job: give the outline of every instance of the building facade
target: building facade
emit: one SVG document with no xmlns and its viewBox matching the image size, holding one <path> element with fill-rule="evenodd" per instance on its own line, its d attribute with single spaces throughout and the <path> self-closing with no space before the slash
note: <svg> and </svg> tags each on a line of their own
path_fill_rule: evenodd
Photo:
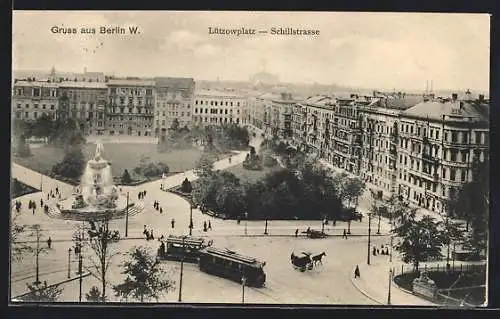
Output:
<svg viewBox="0 0 500 319">
<path fill-rule="evenodd" d="M 79 82 L 69 81 L 57 83 L 59 92 L 59 107 L 57 111 L 58 117 L 64 119 L 74 119 L 79 127 L 84 133 L 89 134 L 103 135 L 105 132 L 106 115 L 107 87 L 105 83 L 95 82 Z"/>
<path fill-rule="evenodd" d="M 441 213 L 446 213 L 446 200 L 464 184 L 472 179 L 472 169 L 476 161 L 482 161 L 489 156 L 488 148 L 489 144 L 489 120 L 488 105 L 482 97 L 477 101 L 458 100 L 455 93 L 451 99 L 422 102 L 401 113 L 399 118 L 398 169 L 398 193 L 413 204 Z"/>
<path fill-rule="evenodd" d="M 187 126 L 188 127 L 192 125 L 192 118 L 193 114 L 195 81 L 191 78 L 157 77 L 155 81 L 154 100 L 155 98 L 154 119 L 153 125 L 155 137 L 166 136 L 168 129 L 173 127 L 174 121 L 181 127 Z"/>
<path fill-rule="evenodd" d="M 231 92 L 212 90 L 199 90 L 195 92 L 193 119 L 193 124 L 203 126 L 212 125 L 233 124 L 241 125 L 242 123 L 243 109 L 246 108 L 247 100 L 244 96 Z"/>
<path fill-rule="evenodd" d="M 59 95 L 57 83 L 36 81 L 14 81 L 11 103 L 12 110 L 11 115 L 13 119 L 28 121 L 34 121 L 44 113 L 49 115 L 54 119 L 56 118 L 59 105 Z"/>
<path fill-rule="evenodd" d="M 125 79 L 111 79 L 106 83 L 108 88 L 107 129 L 110 135 L 122 135 L 149 136 L 153 136 L 154 104 L 154 94 L 155 82 L 150 80 L 132 79 L 129 78 Z"/>
</svg>

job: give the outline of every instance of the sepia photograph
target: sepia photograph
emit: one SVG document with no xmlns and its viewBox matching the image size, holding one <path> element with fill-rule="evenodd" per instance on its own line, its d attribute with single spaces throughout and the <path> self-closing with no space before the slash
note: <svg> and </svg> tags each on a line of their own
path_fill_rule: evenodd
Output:
<svg viewBox="0 0 500 319">
<path fill-rule="evenodd" d="M 490 15 L 481 14 L 425 13 L 198 11 L 12 11 L 11 152 L 11 196 L 9 304 L 138 304 L 176 305 L 181 304 L 413 306 L 471 308 L 487 306 L 489 203 Z"/>
</svg>

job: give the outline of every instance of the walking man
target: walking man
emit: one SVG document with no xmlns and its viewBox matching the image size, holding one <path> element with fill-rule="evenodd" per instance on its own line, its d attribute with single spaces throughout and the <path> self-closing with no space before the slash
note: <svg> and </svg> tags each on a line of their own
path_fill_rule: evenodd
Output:
<svg viewBox="0 0 500 319">
<path fill-rule="evenodd" d="M 173 230 L 175 224 L 175 220 L 173 218 L 171 221 L 171 226 Z"/>
<path fill-rule="evenodd" d="M 163 210 L 161 206 L 159 210 L 160 214 L 164 213 L 163 212 Z"/>
<path fill-rule="evenodd" d="M 345 229 L 343 231 L 343 236 L 342 237 L 343 239 L 347 239 L 347 233 Z"/>
<path fill-rule="evenodd" d="M 51 245 L 52 241 L 50 235 L 47 241 L 47 243 L 49 250 L 51 247 Z"/>
<path fill-rule="evenodd" d="M 211 222 L 209 219 L 208 224 L 208 229 L 211 230 L 212 230 Z"/>
<path fill-rule="evenodd" d="M 298 227 L 295 231 L 295 237 L 298 237 L 298 230 L 299 232 Z"/>
<path fill-rule="evenodd" d="M 360 277 L 360 273 L 359 266 L 357 265 L 354 272 L 354 278 L 358 278 Z"/>
</svg>

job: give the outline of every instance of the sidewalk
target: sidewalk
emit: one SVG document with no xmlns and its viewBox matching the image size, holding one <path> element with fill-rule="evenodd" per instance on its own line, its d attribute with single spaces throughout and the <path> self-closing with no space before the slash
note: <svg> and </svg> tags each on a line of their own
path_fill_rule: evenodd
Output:
<svg viewBox="0 0 500 319">
<path fill-rule="evenodd" d="M 359 290 L 364 295 L 370 299 L 382 305 L 388 305 L 389 279 L 389 269 L 394 269 L 394 276 L 401 274 L 402 265 L 406 271 L 413 267 L 400 261 L 389 262 L 389 256 L 381 255 L 375 256 L 371 255 L 371 265 L 367 265 L 365 259 L 358 264 L 361 276 L 358 278 L 354 278 L 354 267 L 351 272 L 351 281 L 355 288 Z M 411 292 L 401 288 L 392 281 L 391 290 L 391 305 L 420 306 L 440 306 L 415 295 Z M 425 266 L 430 267 L 438 265 L 442 266 L 447 262 L 443 261 L 431 262 L 423 263 L 418 267 L 423 270 Z M 475 264 L 479 264 L 482 262 L 459 262 L 455 261 L 455 267 L 460 267 L 460 265 Z"/>
<path fill-rule="evenodd" d="M 79 279 L 79 275 L 76 273 L 77 263 L 73 263 L 70 278 L 68 278 L 68 273 L 67 269 L 60 269 L 49 272 L 41 272 L 39 275 L 39 279 L 42 283 L 46 281 L 48 286 L 59 284 L 64 284 Z M 36 275 L 33 273 L 29 275 L 22 278 L 11 279 L 10 286 L 11 299 L 17 298 L 25 294 L 29 293 L 29 288 L 28 290 L 27 284 L 31 284 L 35 281 Z M 82 278 L 84 278 L 90 275 L 90 273 L 84 271 Z"/>
</svg>

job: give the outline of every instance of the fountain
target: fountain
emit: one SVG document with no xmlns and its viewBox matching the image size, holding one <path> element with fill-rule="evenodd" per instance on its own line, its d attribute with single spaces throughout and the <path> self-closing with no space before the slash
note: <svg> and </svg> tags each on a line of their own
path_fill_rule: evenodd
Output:
<svg viewBox="0 0 500 319">
<path fill-rule="evenodd" d="M 66 199 L 59 201 L 57 205 L 49 208 L 48 214 L 66 219 L 86 220 L 98 218 L 105 215 L 116 218 L 123 217 L 128 209 L 132 209 L 136 213 L 142 211 L 143 207 L 142 203 L 129 203 L 127 208 L 127 199 L 125 195 L 121 194 L 118 189 L 113 183 L 110 163 L 102 157 L 103 149 L 103 144 L 97 141 L 96 151 L 94 157 L 88 161 L 79 186 L 75 187 L 73 195 Z"/>
</svg>

